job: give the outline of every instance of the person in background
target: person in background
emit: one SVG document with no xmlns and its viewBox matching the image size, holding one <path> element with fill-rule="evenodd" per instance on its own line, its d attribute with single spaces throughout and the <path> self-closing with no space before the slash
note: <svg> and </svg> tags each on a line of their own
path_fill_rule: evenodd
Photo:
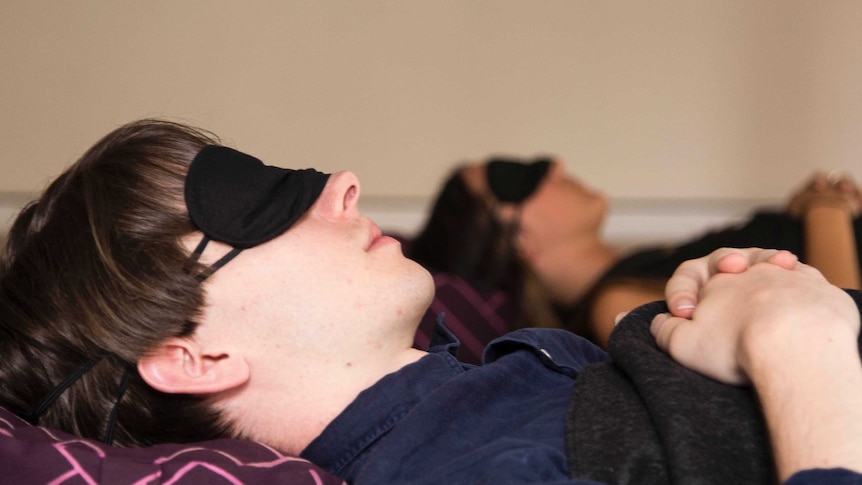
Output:
<svg viewBox="0 0 862 485">
<path fill-rule="evenodd" d="M 530 160 L 496 157 L 484 162 L 456 167 L 439 192 L 424 228 L 405 247 L 406 254 L 430 270 L 436 279 L 438 294 L 417 333 L 417 346 L 426 345 L 438 313 L 445 312 L 454 332 L 465 342 L 460 358 L 478 363 L 483 345 L 509 330 L 531 326 L 568 329 L 605 346 L 617 313 L 660 298 L 665 281 L 681 262 L 703 256 L 720 247 L 767 247 L 788 249 L 822 271 L 831 282 L 844 288 L 860 288 L 858 237 L 862 237 L 862 194 L 849 176 L 834 177 L 818 174 L 796 192 L 784 210 L 759 210 L 744 225 L 721 229 L 676 245 L 645 248 L 624 254 L 603 238 L 601 230 L 607 211 L 606 197 L 567 173 L 561 163 L 545 156 Z"/>
</svg>

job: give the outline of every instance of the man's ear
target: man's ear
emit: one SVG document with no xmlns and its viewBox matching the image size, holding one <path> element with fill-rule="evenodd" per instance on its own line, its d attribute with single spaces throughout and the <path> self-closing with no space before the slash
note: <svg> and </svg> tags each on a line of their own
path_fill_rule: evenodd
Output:
<svg viewBox="0 0 862 485">
<path fill-rule="evenodd" d="M 206 394 L 219 392 L 231 389 L 241 385 L 248 381 L 250 372 L 247 362 L 239 356 L 232 356 L 227 353 L 205 354 L 194 341 L 180 338 L 171 338 L 160 344 L 158 348 L 139 359 L 137 366 L 139 373 L 146 383 L 155 389 L 167 393 Z"/>
</svg>

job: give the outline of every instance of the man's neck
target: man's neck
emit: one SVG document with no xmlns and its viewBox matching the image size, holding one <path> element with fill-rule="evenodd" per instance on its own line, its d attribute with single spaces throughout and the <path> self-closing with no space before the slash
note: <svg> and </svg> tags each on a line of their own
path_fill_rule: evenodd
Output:
<svg viewBox="0 0 862 485">
<path fill-rule="evenodd" d="M 239 430 L 245 435 L 256 441 L 262 442 L 288 453 L 299 454 L 363 391 L 372 386 L 382 378 L 422 358 L 427 352 L 408 347 L 392 352 L 387 349 L 365 349 L 368 357 L 327 359 L 325 364 L 308 367 L 300 374 L 268 380 L 263 377 L 224 403 L 230 420 L 237 422 Z"/>
</svg>

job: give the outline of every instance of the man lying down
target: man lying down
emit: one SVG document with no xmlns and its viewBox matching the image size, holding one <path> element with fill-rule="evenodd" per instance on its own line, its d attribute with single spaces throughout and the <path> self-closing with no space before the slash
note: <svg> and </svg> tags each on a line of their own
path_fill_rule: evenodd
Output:
<svg viewBox="0 0 862 485">
<path fill-rule="evenodd" d="M 611 341 L 610 356 L 572 333 L 527 328 L 491 343 L 479 368 L 457 362 L 456 344 L 441 323 L 429 353 L 412 348 L 414 331 L 433 294 L 432 278 L 358 210 L 360 184 L 354 173 L 280 169 L 222 145 L 210 133 L 168 121 L 145 120 L 123 125 L 92 147 L 15 220 L 0 267 L 0 380 L 2 405 L 29 421 L 122 446 L 196 441 L 220 437 L 251 439 L 306 458 L 353 484 L 456 483 L 774 483 L 822 483 L 829 480 L 862 480 L 862 373 L 857 346 L 860 296 L 837 289 L 790 253 L 756 249 L 726 249 L 682 265 L 667 285 L 667 302 L 640 307 L 621 320 Z"/>
</svg>

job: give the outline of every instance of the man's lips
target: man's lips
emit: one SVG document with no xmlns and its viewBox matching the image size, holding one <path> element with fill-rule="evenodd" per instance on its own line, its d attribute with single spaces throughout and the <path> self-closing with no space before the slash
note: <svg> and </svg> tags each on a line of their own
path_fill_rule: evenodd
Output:
<svg viewBox="0 0 862 485">
<path fill-rule="evenodd" d="M 397 240 L 391 237 L 383 235 L 381 230 L 376 224 L 372 222 L 370 226 L 370 236 L 366 251 L 370 250 L 381 244 L 389 242 L 396 242 Z"/>
<path fill-rule="evenodd" d="M 369 227 L 370 236 L 368 242 L 366 246 L 366 251 L 370 249 L 375 243 L 378 240 L 382 237 L 382 232 L 378 226 L 372 221 Z"/>
</svg>

